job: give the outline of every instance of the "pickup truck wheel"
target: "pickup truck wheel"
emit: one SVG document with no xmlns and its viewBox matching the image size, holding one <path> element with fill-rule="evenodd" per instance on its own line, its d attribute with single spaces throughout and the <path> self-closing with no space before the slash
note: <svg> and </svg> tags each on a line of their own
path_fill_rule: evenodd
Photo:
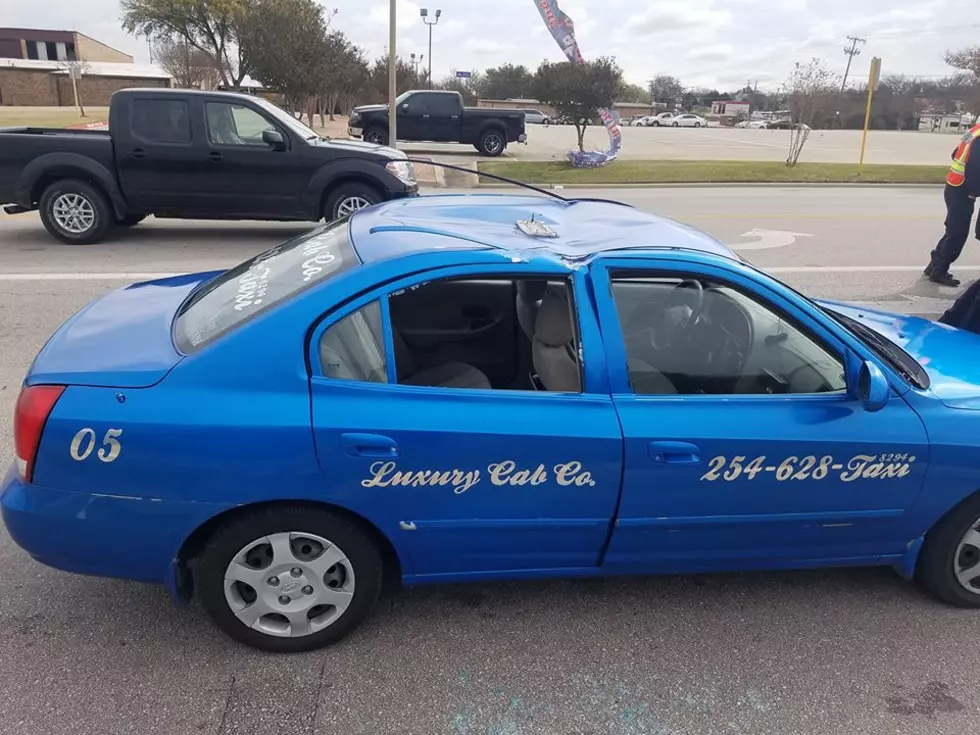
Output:
<svg viewBox="0 0 980 735">
<path fill-rule="evenodd" d="M 52 236 L 66 244 L 92 244 L 101 240 L 114 222 L 114 217 L 108 200 L 100 190 L 88 183 L 80 180 L 66 179 L 52 184 L 42 193 L 39 204 L 40 216 L 45 227 Z"/>
<path fill-rule="evenodd" d="M 367 185 L 355 182 L 351 182 L 339 186 L 328 195 L 324 203 L 323 214 L 324 219 L 328 222 L 351 215 L 358 210 L 380 202 L 381 198 L 377 191 Z"/>
<path fill-rule="evenodd" d="M 492 129 L 485 132 L 481 135 L 478 144 L 478 150 L 486 156 L 495 157 L 500 155 L 503 151 L 506 145 L 503 133 L 496 129 Z"/>
<path fill-rule="evenodd" d="M 373 127 L 364 131 L 363 136 L 364 141 L 373 144 L 387 146 L 389 142 L 388 137 L 388 132 L 381 128 Z"/>
</svg>

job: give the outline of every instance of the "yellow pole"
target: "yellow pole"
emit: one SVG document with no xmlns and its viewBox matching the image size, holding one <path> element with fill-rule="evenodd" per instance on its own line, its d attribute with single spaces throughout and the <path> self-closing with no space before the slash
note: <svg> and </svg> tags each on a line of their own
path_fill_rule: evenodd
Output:
<svg viewBox="0 0 980 735">
<path fill-rule="evenodd" d="M 875 57 L 872 60 L 869 78 L 865 120 L 863 130 L 860 157 L 858 169 L 859 176 L 863 171 L 867 136 L 869 128 L 872 105 L 873 94 L 877 86 L 880 75 L 881 58 Z"/>
</svg>

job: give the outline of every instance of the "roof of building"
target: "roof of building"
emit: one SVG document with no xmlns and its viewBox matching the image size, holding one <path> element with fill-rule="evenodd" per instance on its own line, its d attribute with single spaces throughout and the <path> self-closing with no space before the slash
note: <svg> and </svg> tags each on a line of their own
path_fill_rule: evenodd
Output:
<svg viewBox="0 0 980 735">
<path fill-rule="evenodd" d="M 159 67 L 149 64 L 136 64 L 116 62 L 104 62 L 84 61 L 82 69 L 83 76 L 101 76 L 105 77 L 171 79 L 171 75 Z M 27 70 L 46 71 L 54 73 L 67 74 L 69 62 L 42 60 L 0 58 L 0 68 L 11 68 Z"/>
<path fill-rule="evenodd" d="M 352 239 L 359 256 L 365 263 L 437 249 L 474 250 L 498 249 L 509 251 L 540 250 L 571 259 L 587 257 L 603 251 L 644 248 L 659 249 L 685 249 L 732 258 L 738 258 L 729 248 L 703 232 L 678 222 L 644 212 L 628 205 L 613 201 L 584 199 L 564 201 L 542 196 L 499 194 L 447 194 L 399 199 L 354 215 L 351 222 Z M 532 219 L 553 231 L 556 237 L 538 237 L 525 234 L 518 227 L 517 222 Z"/>
</svg>

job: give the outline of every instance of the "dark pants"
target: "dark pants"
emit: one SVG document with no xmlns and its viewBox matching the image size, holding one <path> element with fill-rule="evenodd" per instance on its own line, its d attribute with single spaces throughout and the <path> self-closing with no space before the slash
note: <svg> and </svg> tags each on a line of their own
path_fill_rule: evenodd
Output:
<svg viewBox="0 0 980 735">
<path fill-rule="evenodd" d="M 971 284 L 966 290 L 938 320 L 942 323 L 976 333 L 980 333 L 980 279 Z"/>
<path fill-rule="evenodd" d="M 947 216 L 945 222 L 945 233 L 931 254 L 931 260 L 928 269 L 930 273 L 942 274 L 948 272 L 950 266 L 959 256 L 969 236 L 975 201 L 970 194 L 966 184 L 956 187 L 946 184 L 944 192 L 944 198 L 947 209 Z M 977 236 L 980 240 L 980 222 L 978 222 Z"/>
</svg>

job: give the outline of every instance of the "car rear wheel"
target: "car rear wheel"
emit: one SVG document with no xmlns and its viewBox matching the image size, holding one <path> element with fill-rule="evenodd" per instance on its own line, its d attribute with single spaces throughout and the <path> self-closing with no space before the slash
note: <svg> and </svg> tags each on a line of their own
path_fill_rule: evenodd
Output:
<svg viewBox="0 0 980 735">
<path fill-rule="evenodd" d="M 292 506 L 259 510 L 231 521 L 212 537 L 196 565 L 195 580 L 203 606 L 219 628 L 233 639 L 254 648 L 281 653 L 315 650 L 336 642 L 352 632 L 368 616 L 379 595 L 382 582 L 382 556 L 371 538 L 357 523 L 325 509 Z"/>
<path fill-rule="evenodd" d="M 485 131 L 481 136 L 477 145 L 478 150 L 484 155 L 491 157 L 497 157 L 505 150 L 506 142 L 503 133 L 496 129 Z"/>
<path fill-rule="evenodd" d="M 953 510 L 927 533 L 916 567 L 916 578 L 925 589 L 944 602 L 960 607 L 980 608 L 980 495 L 975 495 Z"/>
<path fill-rule="evenodd" d="M 375 126 L 364 131 L 363 136 L 363 141 L 374 144 L 387 146 L 389 142 L 388 132 L 381 128 Z"/>
<path fill-rule="evenodd" d="M 84 181 L 73 179 L 67 179 L 53 183 L 46 188 L 40 197 L 39 206 L 41 220 L 48 232 L 57 239 L 68 244 L 91 244 L 101 241 L 115 220 L 107 197 L 96 187 Z"/>
<path fill-rule="evenodd" d="M 323 213 L 324 220 L 328 222 L 348 216 L 359 210 L 380 202 L 381 198 L 377 191 L 371 187 L 361 183 L 351 182 L 340 185 L 327 196 L 324 204 Z"/>
</svg>

